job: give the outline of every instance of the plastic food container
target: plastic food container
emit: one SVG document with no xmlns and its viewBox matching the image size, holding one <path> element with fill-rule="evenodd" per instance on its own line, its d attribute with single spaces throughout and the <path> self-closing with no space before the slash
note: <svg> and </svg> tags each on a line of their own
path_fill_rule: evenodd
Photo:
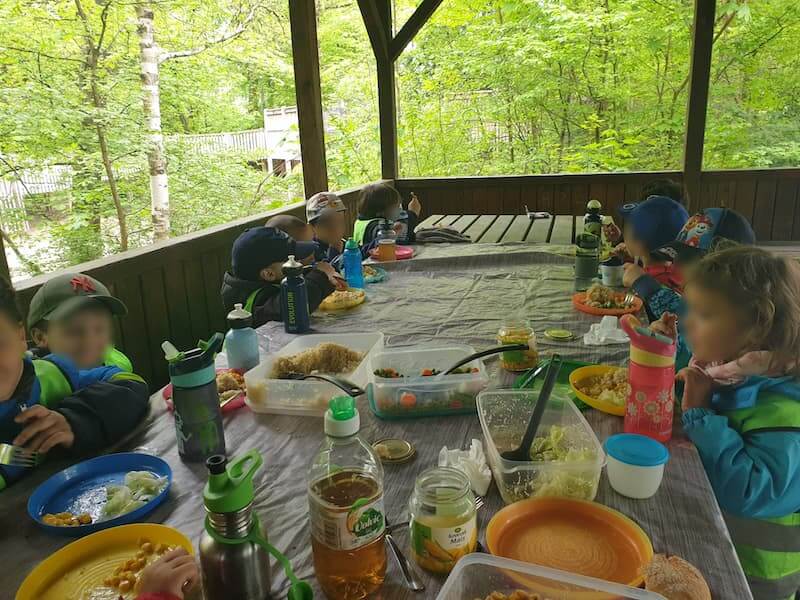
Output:
<svg viewBox="0 0 800 600">
<path fill-rule="evenodd" d="M 556 388 L 549 399 L 536 437 L 559 440 L 558 448 L 568 449 L 569 456 L 564 459 L 553 459 L 522 461 L 510 461 L 501 457 L 502 452 L 518 448 L 538 397 L 538 392 L 529 390 L 494 390 L 482 392 L 477 399 L 479 417 L 485 440 L 487 458 L 502 498 L 507 504 L 531 497 L 550 496 L 563 496 L 588 500 L 595 498 L 605 457 L 601 444 L 586 420 L 571 400 Z"/>
<path fill-rule="evenodd" d="M 484 600 L 494 592 L 509 595 L 518 590 L 538 595 L 539 599 L 563 600 L 665 600 L 660 594 L 545 567 L 480 553 L 475 553 L 462 558 L 456 565 L 435 600 Z"/>
<path fill-rule="evenodd" d="M 256 367 L 247 372 L 244 376 L 247 392 L 246 403 L 254 412 L 304 416 L 324 416 L 331 398 L 342 393 L 339 388 L 326 382 L 313 380 L 284 380 L 271 378 L 273 366 L 278 357 L 293 355 L 326 342 L 342 345 L 352 350 L 364 353 L 364 358 L 356 370 L 348 374 L 337 375 L 363 388 L 367 383 L 367 364 L 370 353 L 383 347 L 383 333 L 356 333 L 354 334 L 328 334 L 306 335 L 297 338 L 278 351 L 270 354 Z"/>
<path fill-rule="evenodd" d="M 608 456 L 607 471 L 611 487 L 622 495 L 633 499 L 644 499 L 652 497 L 657 491 L 661 483 L 665 466 L 669 459 L 669 453 L 666 447 L 659 442 L 646 436 L 635 434 L 619 434 L 609 437 L 606 441 L 604 446 Z"/>
<path fill-rule="evenodd" d="M 472 347 L 455 345 L 441 348 L 427 347 L 406 347 L 394 349 L 388 348 L 373 353 L 369 358 L 367 394 L 370 406 L 375 415 L 383 419 L 397 419 L 475 413 L 476 395 L 488 386 L 489 379 L 482 360 L 476 360 L 463 367 L 472 371 L 464 374 L 452 374 L 440 377 L 435 375 L 422 376 L 423 370 L 443 371 L 475 351 Z M 396 378 L 375 376 L 375 370 L 392 369 L 403 376 Z"/>
</svg>

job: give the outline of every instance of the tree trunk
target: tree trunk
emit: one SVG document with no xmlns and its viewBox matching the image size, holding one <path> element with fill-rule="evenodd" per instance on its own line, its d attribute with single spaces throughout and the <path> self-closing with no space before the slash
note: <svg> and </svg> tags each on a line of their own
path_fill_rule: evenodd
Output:
<svg viewBox="0 0 800 600">
<path fill-rule="evenodd" d="M 144 110 L 149 134 L 147 153 L 150 181 L 151 203 L 151 217 L 156 241 L 168 239 L 170 231 L 170 211 L 166 154 L 161 124 L 160 104 L 159 69 L 160 51 L 154 37 L 153 21 L 154 17 L 153 10 L 148 6 L 137 5 L 136 10 L 138 21 L 137 33 L 139 37 L 141 60 L 141 78 Z"/>
</svg>

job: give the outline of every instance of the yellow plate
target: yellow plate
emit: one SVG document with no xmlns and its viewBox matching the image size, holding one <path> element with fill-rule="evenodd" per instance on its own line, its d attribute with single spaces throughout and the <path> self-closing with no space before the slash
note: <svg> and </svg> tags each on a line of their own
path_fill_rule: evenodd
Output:
<svg viewBox="0 0 800 600">
<path fill-rule="evenodd" d="M 508 505 L 493 516 L 486 529 L 487 548 L 491 554 L 635 587 L 643 583 L 643 568 L 651 562 L 653 555 L 652 544 L 646 533 L 632 520 L 618 511 L 594 502 L 561 497 L 545 497 L 524 500 Z M 586 600 L 610 599 L 609 594 L 597 592 L 564 595 L 564 590 L 552 589 L 557 596 Z M 527 586 L 530 576 L 517 573 L 510 577 Z"/>
<path fill-rule="evenodd" d="M 184 547 L 188 552 L 193 553 L 193 548 L 189 539 L 176 529 L 160 524 L 142 523 L 115 527 L 94 533 L 69 544 L 48 557 L 30 572 L 17 592 L 16 600 L 56 600 L 79 599 L 94 588 L 102 586 L 103 579 L 112 575 L 114 570 L 119 564 L 132 557 L 139 549 L 138 544 L 139 538 L 148 538 L 151 542 Z M 119 598 L 119 594 L 113 594 L 108 597 Z"/>
<path fill-rule="evenodd" d="M 320 310 L 329 311 L 341 310 L 357 306 L 364 302 L 366 295 L 363 290 L 355 289 L 349 289 L 345 291 L 335 291 L 323 300 L 319 307 Z"/>
<path fill-rule="evenodd" d="M 609 402 L 588 396 L 577 389 L 576 384 L 581 381 L 587 378 L 601 376 L 609 372 L 616 371 L 619 367 L 603 365 L 591 365 L 576 369 L 570 373 L 569 379 L 570 385 L 577 398 L 596 409 L 611 415 L 620 416 L 625 416 L 625 405 L 618 406 Z"/>
</svg>

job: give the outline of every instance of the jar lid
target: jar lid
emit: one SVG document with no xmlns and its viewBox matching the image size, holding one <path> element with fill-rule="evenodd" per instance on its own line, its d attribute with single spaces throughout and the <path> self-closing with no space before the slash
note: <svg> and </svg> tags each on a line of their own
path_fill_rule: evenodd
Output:
<svg viewBox="0 0 800 600">
<path fill-rule="evenodd" d="M 574 339 L 575 335 L 571 331 L 564 329 L 553 328 L 545 330 L 544 335 L 548 338 L 554 340 L 562 341 L 566 341 Z"/>
<path fill-rule="evenodd" d="M 607 454 L 619 461 L 629 465 L 649 467 L 661 465 L 667 463 L 669 459 L 669 452 L 665 446 L 656 440 L 640 434 L 617 434 L 608 438 L 604 445 Z"/>
<path fill-rule="evenodd" d="M 415 455 L 416 451 L 413 445 L 406 440 L 395 438 L 384 438 L 373 443 L 372 446 L 375 451 L 383 463 L 402 463 L 408 461 Z"/>
</svg>

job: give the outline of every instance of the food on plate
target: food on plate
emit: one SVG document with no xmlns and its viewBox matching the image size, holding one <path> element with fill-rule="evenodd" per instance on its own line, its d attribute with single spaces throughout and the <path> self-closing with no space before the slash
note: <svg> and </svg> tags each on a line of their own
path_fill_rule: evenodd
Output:
<svg viewBox="0 0 800 600">
<path fill-rule="evenodd" d="M 601 376 L 593 376 L 583 379 L 575 384 L 577 390 L 589 397 L 618 406 L 624 406 L 631 389 L 628 380 L 628 369 L 613 369 L 605 373 Z"/>
<path fill-rule="evenodd" d="M 217 373 L 216 378 L 217 388 L 220 404 L 223 405 L 241 394 L 245 389 L 245 383 L 243 375 L 233 370 L 228 370 Z"/>
<path fill-rule="evenodd" d="M 112 589 L 119 593 L 115 598 L 127 599 L 129 597 L 134 597 L 141 574 L 144 568 L 173 548 L 164 544 L 155 544 L 143 537 L 138 544 L 139 550 L 128 559 L 118 564 L 114 569 L 112 574 L 103 579 L 103 587 Z M 106 597 L 99 588 L 91 593 L 89 597 Z"/>
<path fill-rule="evenodd" d="M 347 290 L 337 290 L 325 298 L 319 306 L 321 310 L 331 311 L 336 310 L 340 310 L 356 306 L 362 303 L 365 299 L 365 291 L 356 289 L 349 289 Z"/>
<path fill-rule="evenodd" d="M 291 373 L 301 373 L 306 375 L 316 372 L 335 375 L 350 373 L 356 369 L 363 359 L 363 353 L 357 352 L 338 344 L 326 342 L 294 355 L 278 357 L 273 367 L 272 378 L 279 379 L 287 379 Z"/>
<path fill-rule="evenodd" d="M 711 600 L 711 594 L 707 583 L 698 569 L 686 561 L 676 556 L 668 556 L 661 554 L 656 554 L 650 563 L 645 569 L 645 586 L 647 590 L 660 594 L 668 600 Z"/>
<path fill-rule="evenodd" d="M 599 284 L 594 284 L 585 292 L 585 299 L 584 303 L 588 306 L 604 309 L 624 309 L 630 306 L 624 302 L 624 297 L 620 294 L 612 289 Z"/>
<path fill-rule="evenodd" d="M 115 518 L 133 511 L 143 506 L 162 492 L 168 483 L 166 477 L 160 477 L 147 471 L 131 471 L 126 474 L 123 485 L 110 484 L 106 487 L 107 499 L 102 510 L 103 520 Z"/>
<path fill-rule="evenodd" d="M 48 525 L 62 527 L 69 527 L 74 526 L 87 525 L 92 523 L 92 517 L 87 513 L 83 513 L 76 515 L 69 512 L 54 513 L 56 514 L 49 513 L 42 516 L 42 522 Z"/>
<path fill-rule="evenodd" d="M 362 268 L 363 276 L 366 278 L 373 277 L 377 275 L 378 271 L 372 267 L 368 265 L 363 265 Z"/>
<path fill-rule="evenodd" d="M 537 593 L 531 593 L 520 590 L 516 590 L 508 594 L 497 591 L 492 592 L 483 599 L 477 598 L 474 600 L 548 600 L 550 599 Z"/>
</svg>

